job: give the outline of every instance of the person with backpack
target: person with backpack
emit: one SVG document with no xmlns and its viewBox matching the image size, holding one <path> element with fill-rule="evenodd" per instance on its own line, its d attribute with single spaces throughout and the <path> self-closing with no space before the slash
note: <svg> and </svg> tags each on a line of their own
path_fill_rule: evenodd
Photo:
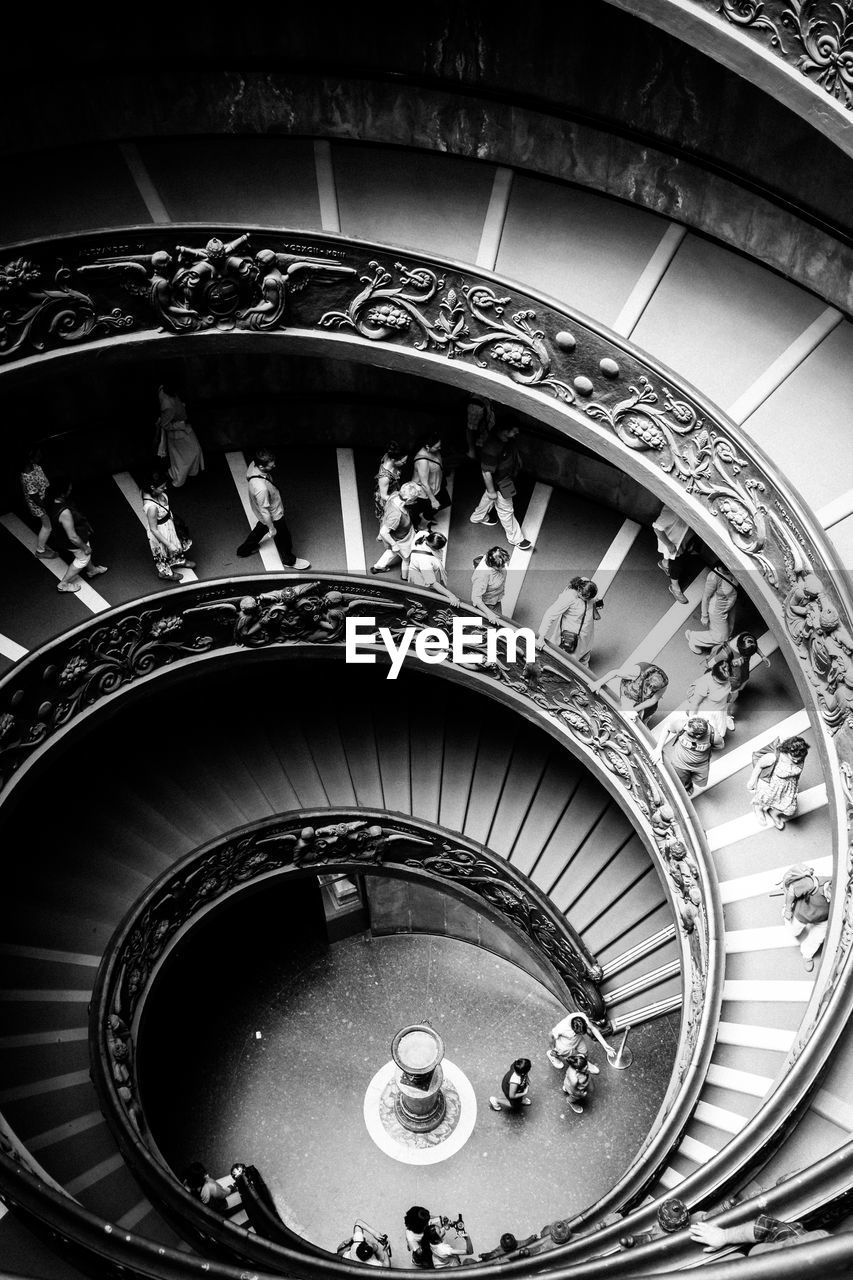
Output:
<svg viewBox="0 0 853 1280">
<path fill-rule="evenodd" d="M 141 492 L 143 511 L 145 517 L 148 540 L 157 576 L 162 580 L 180 583 L 182 579 L 176 568 L 195 568 L 195 562 L 187 559 L 187 552 L 192 548 L 192 541 L 188 534 L 178 532 L 166 487 L 166 476 L 156 471 Z"/>
<path fill-rule="evenodd" d="M 72 482 L 67 478 L 57 478 L 52 487 L 52 499 L 50 509 L 51 520 L 57 533 L 65 537 L 72 560 L 64 576 L 57 586 L 58 592 L 75 593 L 81 590 L 80 575 L 84 574 L 88 579 L 107 572 L 107 567 L 93 562 L 93 555 L 91 542 L 92 526 L 83 514 L 71 501 Z"/>
<path fill-rule="evenodd" d="M 771 744 L 768 749 L 755 753 L 753 757 L 753 769 L 746 786 L 752 794 L 752 809 L 760 824 L 766 827 L 770 820 L 780 831 L 784 829 L 786 821 L 797 813 L 800 779 L 809 747 L 803 738 L 797 736 Z"/>
<path fill-rule="evenodd" d="M 750 680 L 753 658 L 770 668 L 770 659 L 760 651 L 756 636 L 749 632 L 741 632 L 726 642 L 712 649 L 706 660 L 706 666 L 711 668 L 717 661 L 724 660 L 729 664 L 731 691 L 728 702 L 728 727 L 731 731 L 734 727 L 733 712 L 739 696 Z"/>
<path fill-rule="evenodd" d="M 409 559 L 408 581 L 410 585 L 425 588 L 445 597 L 455 608 L 462 602 L 447 588 L 447 575 L 445 567 L 439 555 L 446 545 L 447 539 L 440 533 L 425 531 L 415 534 Z"/>
<path fill-rule="evenodd" d="M 673 743 L 669 756 L 669 763 L 688 795 L 692 795 L 696 786 L 705 786 L 708 779 L 711 753 L 718 741 L 714 730 L 705 718 L 698 715 L 686 719 L 683 712 L 674 712 L 665 719 L 658 730 L 659 736 L 653 755 L 653 760 L 660 761 L 665 747 L 671 739 Z"/>
<path fill-rule="evenodd" d="M 783 923 L 797 939 L 806 972 L 812 972 L 815 966 L 814 957 L 822 946 L 826 936 L 832 892 L 831 877 L 818 877 L 811 866 L 796 864 L 786 871 L 780 883 L 784 892 Z"/>
</svg>

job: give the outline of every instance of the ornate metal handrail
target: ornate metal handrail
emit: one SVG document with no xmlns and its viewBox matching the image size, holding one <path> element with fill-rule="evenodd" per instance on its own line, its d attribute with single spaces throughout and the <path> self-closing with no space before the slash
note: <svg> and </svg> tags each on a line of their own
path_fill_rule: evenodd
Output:
<svg viewBox="0 0 853 1280">
<path fill-rule="evenodd" d="M 0 769 L 9 795 L 17 781 L 64 735 L 125 697 L 146 689 L 151 681 L 222 659 L 342 653 L 346 617 L 371 616 L 398 638 L 404 627 L 450 629 L 454 616 L 477 617 L 470 610 L 454 609 L 433 593 L 366 580 L 317 575 L 284 575 L 280 587 L 273 576 L 186 585 L 163 596 L 123 606 L 84 624 L 18 664 L 0 686 L 4 705 L 14 707 L 15 730 L 0 753 Z M 449 662 L 429 670 L 474 687 L 534 721 L 583 760 L 629 814 L 655 862 L 672 909 L 682 924 L 679 941 L 684 981 L 684 1011 L 674 1073 L 661 1110 L 662 1122 L 606 1199 L 608 1207 L 639 1195 L 663 1164 L 694 1107 L 710 1057 L 722 990 L 722 915 L 703 832 L 678 785 L 654 759 L 648 733 L 629 722 L 608 697 L 591 692 L 592 674 L 549 647 L 543 660 L 528 668 L 519 658 L 485 667 L 460 667 Z"/>
<path fill-rule="evenodd" d="M 556 976 L 555 992 L 565 1004 L 574 1003 L 603 1022 L 605 1007 L 597 985 L 602 972 L 571 926 L 535 886 L 502 858 L 470 839 L 421 820 L 351 808 L 299 810 L 247 825 L 188 854 L 162 874 L 135 903 L 112 938 L 100 965 L 90 1004 L 90 1045 L 93 1081 L 121 1151 L 152 1199 L 205 1240 L 217 1226 L 205 1209 L 181 1192 L 147 1125 L 136 1070 L 138 1035 L 144 1005 L 160 970 L 178 942 L 210 911 L 262 881 L 280 877 L 335 873 L 388 876 L 418 880 L 454 894 L 495 921 Z M 233 1249 L 233 1233 L 225 1228 L 222 1241 Z M 662 1109 L 653 1132 L 667 1116 Z M 301 1248 L 299 1236 L 293 1236 L 294 1247 Z"/>
<path fill-rule="evenodd" d="M 791 1110 L 801 1107 L 853 1007 L 853 860 L 849 852 L 853 809 L 844 782 L 853 776 L 853 712 L 847 701 L 845 677 L 853 675 L 853 610 L 849 587 L 815 518 L 755 445 L 716 408 L 656 362 L 565 307 L 465 266 L 385 249 L 326 237 L 259 231 L 256 258 L 225 251 L 221 241 L 193 251 L 197 269 L 167 252 L 162 230 L 146 228 L 124 238 L 93 236 L 55 241 L 5 270 L 8 305 L 5 354 L 10 371 L 35 356 L 52 361 L 61 347 L 97 354 L 106 346 L 150 352 L 157 326 L 175 354 L 195 351 L 197 343 L 214 341 L 227 349 L 278 349 L 339 355 L 404 368 L 490 394 L 537 417 L 629 471 L 677 510 L 730 566 L 770 623 L 812 716 L 825 777 L 842 882 L 834 896 L 824 964 L 784 1079 L 770 1101 L 717 1158 L 682 1184 L 685 1196 L 710 1197 L 726 1179 L 758 1157 Z M 0 747 L 25 760 L 46 720 L 7 702 L 0 716 Z M 297 297 L 293 279 L 321 270 L 323 263 L 351 269 L 354 275 L 323 272 L 331 283 L 323 301 L 312 287 Z M 129 301 L 121 283 L 141 289 Z M 210 230 L 185 235 L 201 244 Z M 98 281 L 91 295 L 76 286 Z M 607 761 L 600 775 L 613 788 Z M 57 718 L 48 698 L 46 718 Z"/>
</svg>

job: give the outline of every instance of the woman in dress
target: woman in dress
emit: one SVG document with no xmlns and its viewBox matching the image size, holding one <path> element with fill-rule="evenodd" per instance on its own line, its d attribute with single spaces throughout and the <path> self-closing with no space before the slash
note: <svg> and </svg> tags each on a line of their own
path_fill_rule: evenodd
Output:
<svg viewBox="0 0 853 1280">
<path fill-rule="evenodd" d="M 771 748 L 755 757 L 753 770 L 748 782 L 748 790 L 753 794 L 752 805 L 753 811 L 762 826 L 768 826 L 768 818 L 780 830 L 784 829 L 786 820 L 796 815 L 800 779 L 809 747 L 801 737 L 793 737 L 779 742 L 775 749 Z"/>
<path fill-rule="evenodd" d="M 159 457 L 169 460 L 168 476 L 175 488 L 183 487 L 188 476 L 194 476 L 204 469 L 204 459 L 199 441 L 192 427 L 187 421 L 186 405 L 174 389 L 166 384 L 161 384 L 158 392 L 160 411 L 157 427 L 157 453 Z"/>
<path fill-rule="evenodd" d="M 570 1108 L 575 1114 L 582 1114 L 584 1109 L 583 1105 L 589 1098 L 592 1091 L 592 1085 L 588 1060 L 583 1053 L 575 1053 L 568 1058 L 562 1088 L 567 1097 Z"/>
<path fill-rule="evenodd" d="M 682 708 L 689 718 L 701 717 L 709 723 L 721 747 L 724 743 L 725 735 L 729 726 L 728 706 L 731 693 L 730 666 L 727 660 L 721 659 L 713 664 L 710 669 L 697 679 L 691 687 L 686 701 Z"/>
<path fill-rule="evenodd" d="M 164 580 L 180 583 L 182 579 L 175 571 L 175 567 L 194 568 L 196 563 L 186 559 L 186 553 L 192 545 L 192 539 L 178 535 L 166 488 L 166 479 L 161 473 L 154 473 L 150 482 L 142 491 L 142 504 L 147 527 L 148 540 L 158 577 Z"/>
<path fill-rule="evenodd" d="M 684 635 L 692 652 L 699 653 L 726 642 L 731 638 L 734 628 L 734 608 L 737 598 L 736 583 L 727 569 L 718 563 L 707 575 L 701 605 L 701 621 L 706 631 L 687 630 Z"/>
<path fill-rule="evenodd" d="M 638 662 L 609 672 L 590 687 L 594 693 L 612 681 L 619 681 L 618 694 L 621 708 L 630 720 L 646 723 L 657 708 L 660 700 L 669 685 L 668 677 L 658 665 L 645 661 Z"/>
<path fill-rule="evenodd" d="M 442 447 L 441 437 L 435 434 L 427 437 L 420 446 L 414 458 L 413 467 L 413 480 L 420 484 L 426 496 L 417 505 L 412 514 L 416 521 L 421 521 L 426 525 L 432 522 L 436 513 L 450 505 L 450 497 L 444 483 L 444 470 L 441 451 Z"/>
<path fill-rule="evenodd" d="M 588 578 L 579 576 L 572 579 L 569 585 L 545 612 L 539 627 L 539 645 L 547 641 L 562 648 L 579 662 L 589 666 L 594 635 L 594 627 L 602 606 L 595 598 L 598 590 L 596 584 Z"/>
<path fill-rule="evenodd" d="M 375 478 L 374 509 L 377 520 L 382 521 L 389 497 L 400 489 L 402 471 L 407 459 L 407 451 L 395 441 L 390 441 L 379 464 L 379 468 Z"/>
<path fill-rule="evenodd" d="M 29 512 L 40 524 L 35 554 L 42 558 L 51 559 L 56 557 L 56 552 L 46 545 L 52 529 L 46 496 L 49 488 L 49 480 L 41 465 L 41 449 L 36 447 L 26 451 L 19 474 L 19 478 L 24 499 Z"/>
</svg>

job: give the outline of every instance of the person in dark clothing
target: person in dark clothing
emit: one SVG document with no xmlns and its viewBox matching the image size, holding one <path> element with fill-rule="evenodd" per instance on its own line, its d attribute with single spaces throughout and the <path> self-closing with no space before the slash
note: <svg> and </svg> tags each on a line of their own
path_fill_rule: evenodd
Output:
<svg viewBox="0 0 853 1280">
<path fill-rule="evenodd" d="M 484 493 L 478 505 L 470 517 L 470 522 L 493 527 L 499 519 L 510 544 L 524 551 L 532 551 L 533 545 L 525 536 L 514 514 L 513 499 L 516 492 L 515 477 L 521 469 L 521 459 L 514 440 L 518 433 L 517 427 L 507 425 L 495 428 L 490 434 L 482 448 L 480 462 L 484 483 Z"/>
<path fill-rule="evenodd" d="M 521 1107 L 531 1105 L 531 1099 L 529 1093 L 529 1075 L 531 1068 L 531 1061 L 525 1057 L 515 1060 L 510 1068 L 505 1074 L 501 1083 L 502 1092 L 507 1101 L 507 1109 L 517 1112 Z M 489 1098 L 489 1104 L 492 1109 L 498 1111 L 503 1109 L 504 1105 L 496 1095 Z"/>
</svg>

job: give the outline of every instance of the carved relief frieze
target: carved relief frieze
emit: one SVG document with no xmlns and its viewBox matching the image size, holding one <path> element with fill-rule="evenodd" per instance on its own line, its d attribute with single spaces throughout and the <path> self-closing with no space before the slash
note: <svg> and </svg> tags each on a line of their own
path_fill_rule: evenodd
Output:
<svg viewBox="0 0 853 1280">
<path fill-rule="evenodd" d="M 576 396 L 569 384 L 553 375 L 551 354 L 542 328 L 536 326 L 536 312 L 528 308 L 508 312 L 513 300 L 484 284 L 463 281 L 446 286 L 445 277 L 426 267 L 409 267 L 396 262 L 397 284 L 389 270 L 373 259 L 369 264 L 369 272 L 361 275 L 362 289 L 343 310 L 328 310 L 318 321 L 324 328 L 349 328 L 371 341 L 398 340 L 405 335 L 417 350 L 438 351 L 449 358 L 470 357 L 480 368 L 498 367 L 514 382 L 548 391 L 564 402 L 573 402 Z"/>
<path fill-rule="evenodd" d="M 101 250 L 82 246 L 72 260 L 54 259 L 50 265 L 29 257 L 19 257 L 0 265 L 0 359 L 36 355 L 50 349 L 133 330 L 157 327 L 168 333 L 195 333 L 215 328 L 263 331 L 283 327 L 289 300 L 312 282 L 352 276 L 354 269 L 339 261 L 340 253 L 314 256 L 265 247 L 250 253 L 248 233 L 227 242 L 214 235 L 202 246 L 179 245 L 149 249 L 141 239 L 135 245 L 105 244 Z"/>
<path fill-rule="evenodd" d="M 716 9 L 726 21 L 742 31 L 754 32 L 781 58 L 795 67 L 811 82 L 849 110 L 853 107 L 853 14 L 848 0 L 703 0 Z"/>
<path fill-rule="evenodd" d="M 0 264 L 0 359 L 40 353 L 50 348 L 122 331 L 134 326 L 134 320 L 117 305 L 102 313 L 93 298 L 71 286 L 72 273 L 61 261 L 49 272 L 31 259 L 20 257 Z"/>
</svg>

